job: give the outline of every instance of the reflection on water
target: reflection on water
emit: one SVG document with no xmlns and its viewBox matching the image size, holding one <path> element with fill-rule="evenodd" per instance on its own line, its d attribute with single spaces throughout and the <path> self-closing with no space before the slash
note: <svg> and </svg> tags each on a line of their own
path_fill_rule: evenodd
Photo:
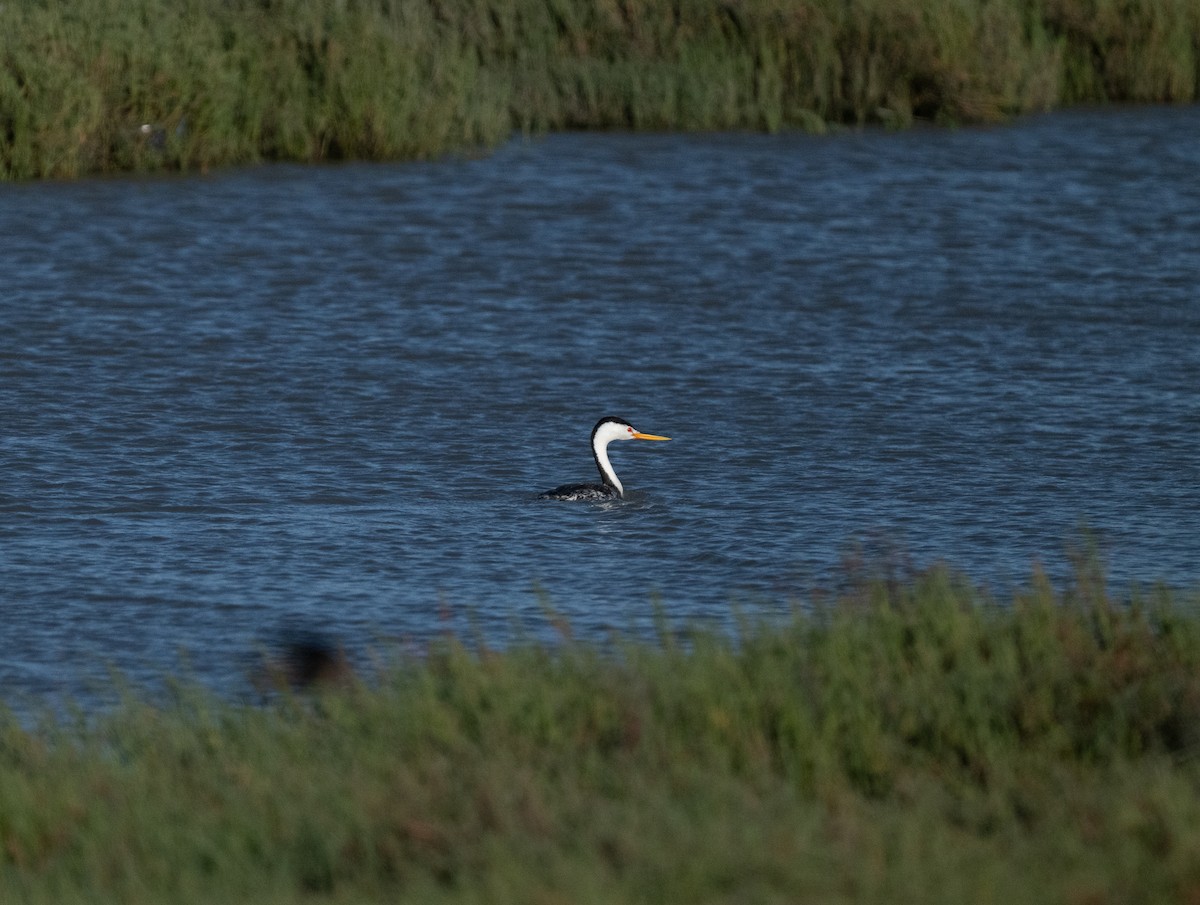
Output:
<svg viewBox="0 0 1200 905">
<path fill-rule="evenodd" d="M 580 634 L 650 626 L 654 598 L 673 618 L 725 618 L 731 601 L 777 608 L 832 580 L 857 538 L 885 538 L 919 565 L 941 557 L 998 586 L 1023 579 L 1036 557 L 1055 571 L 1084 523 L 1099 536 L 1115 581 L 1196 584 L 1200 413 L 1200 108 L 1063 113 L 1001 128 L 832 135 L 568 135 L 515 144 L 486 159 L 382 166 L 266 167 L 187 179 L 128 179 L 0 187 L 4 280 L 0 373 L 0 573 L 7 645 L 0 690 L 69 688 L 109 660 L 139 676 L 171 667 L 183 649 L 202 678 L 216 680 L 290 618 L 325 626 L 353 647 L 377 639 L 419 639 L 470 623 L 496 641 L 542 617 L 539 587 Z M 671 444 L 619 444 L 611 455 L 631 497 L 623 506 L 547 505 L 535 493 L 562 482 L 595 479 L 587 433 L 600 415 L 617 415 L 675 438 Z"/>
</svg>

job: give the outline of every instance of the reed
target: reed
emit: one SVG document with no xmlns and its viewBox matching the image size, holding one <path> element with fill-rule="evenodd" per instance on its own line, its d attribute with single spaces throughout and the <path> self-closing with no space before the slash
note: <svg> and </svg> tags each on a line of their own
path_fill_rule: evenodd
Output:
<svg viewBox="0 0 1200 905">
<path fill-rule="evenodd" d="M 736 635 L 664 626 L 657 641 L 524 643 L 503 651 L 471 650 L 452 638 L 395 663 L 378 676 L 251 704 L 223 702 L 180 684 L 166 705 L 135 697 L 102 718 L 49 719 L 32 728 L 12 718 L 0 721 L 0 900 L 28 902 L 590 902 L 1192 901 L 1200 890 L 1200 600 L 1157 592 L 1118 604 L 1107 596 L 1097 570 L 1087 567 L 1058 591 L 1039 575 L 1011 600 L 998 602 L 943 569 L 898 580 L 865 580 L 844 594 L 783 621 L 743 619 Z"/>
<path fill-rule="evenodd" d="M 571 128 L 696 129 L 820 129 L 832 124 L 988 121 L 1074 102 L 1193 102 L 1200 84 L 1200 7 L 1192 0 L 751 0 L 739 4 L 710 0 L 456 0 L 222 0 L 81 0 L 67 4 L 17 0 L 0 4 L 0 175 L 6 178 L 67 177 L 114 170 L 195 169 L 260 160 L 386 159 L 420 157 L 491 147 L 515 132 Z"/>
</svg>

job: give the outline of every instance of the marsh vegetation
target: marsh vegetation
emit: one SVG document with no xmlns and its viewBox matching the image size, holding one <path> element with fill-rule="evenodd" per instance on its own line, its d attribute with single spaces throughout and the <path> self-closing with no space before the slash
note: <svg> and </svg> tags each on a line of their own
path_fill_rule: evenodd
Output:
<svg viewBox="0 0 1200 905">
<path fill-rule="evenodd" d="M 388 159 L 421 157 L 494 146 L 514 133 L 564 129 L 823 129 L 832 124 L 972 123 L 1084 102 L 1191 102 L 1200 86 L 1200 7 L 1188 0 L 1000 0 L 993 2 L 938 0 L 753 0 L 746 2 L 479 0 L 451 3 L 404 0 L 228 0 L 222 3 L 96 0 L 62 5 L 24 1 L 0 4 L 0 177 L 68 177 L 114 170 L 195 169 L 262 160 Z"/>
<path fill-rule="evenodd" d="M 1016 901 L 1157 902 L 1193 900 L 1200 891 L 1200 624 L 1195 599 L 1158 591 L 1117 602 L 1105 591 L 1098 569 L 1085 566 L 1061 589 L 1039 575 L 1009 600 L 998 601 L 942 568 L 901 579 L 877 576 L 780 621 L 743 618 L 736 633 L 662 626 L 658 638 L 586 643 L 569 638 L 496 650 L 448 638 L 369 675 L 241 704 L 178 685 L 168 703 L 131 698 L 106 716 L 4 722 L 0 730 L 0 899 L 29 902 L 353 902 L 401 899 L 426 902 Z"/>
</svg>

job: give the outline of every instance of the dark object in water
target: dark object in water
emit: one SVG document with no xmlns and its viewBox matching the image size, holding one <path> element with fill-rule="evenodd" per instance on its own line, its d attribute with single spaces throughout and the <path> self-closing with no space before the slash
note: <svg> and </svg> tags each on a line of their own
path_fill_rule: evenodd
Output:
<svg viewBox="0 0 1200 905">
<path fill-rule="evenodd" d="M 320 633 L 305 630 L 293 632 L 282 642 L 278 656 L 264 658 L 263 667 L 256 683 L 259 687 L 299 690 L 345 684 L 351 681 L 354 675 L 343 647 Z"/>
</svg>

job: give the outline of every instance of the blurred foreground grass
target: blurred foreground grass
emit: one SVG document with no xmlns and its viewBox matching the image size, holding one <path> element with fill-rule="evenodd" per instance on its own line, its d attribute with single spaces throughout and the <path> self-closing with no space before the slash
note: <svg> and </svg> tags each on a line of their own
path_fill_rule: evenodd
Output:
<svg viewBox="0 0 1200 905">
<path fill-rule="evenodd" d="M 1011 600 L 993 600 L 941 568 L 903 581 L 876 580 L 780 623 L 744 622 L 737 636 L 664 630 L 657 641 L 526 643 L 504 651 L 472 651 L 450 639 L 371 678 L 247 707 L 181 688 L 168 706 L 130 700 L 108 716 L 28 727 L 9 717 L 0 727 L 0 902 L 340 902 L 395 901 L 519 903 L 883 902 L 1195 902 L 1200 894 L 1200 603 L 1161 591 L 1129 603 L 1109 600 L 1096 568 L 1083 565 L 1072 583 L 1056 590 L 1040 575 Z"/>
<path fill-rule="evenodd" d="M 24 179 L 135 169 L 191 169 L 261 160 L 387 159 L 428 156 L 495 145 L 515 132 L 576 128 L 693 129 L 820 129 L 830 123 L 906 125 L 916 117 L 941 122 L 978 122 L 1080 102 L 1191 102 L 1200 91 L 1200 5 L 1194 0 L 473 0 L 78 0 L 68 3 L 12 0 L 0 4 L 0 177 Z"/>
</svg>

